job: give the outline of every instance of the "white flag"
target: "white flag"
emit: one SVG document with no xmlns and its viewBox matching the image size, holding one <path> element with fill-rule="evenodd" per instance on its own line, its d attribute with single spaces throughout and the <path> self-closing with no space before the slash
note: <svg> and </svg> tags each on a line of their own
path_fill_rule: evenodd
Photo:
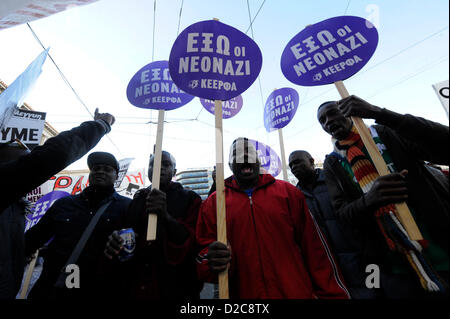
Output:
<svg viewBox="0 0 450 319">
<path fill-rule="evenodd" d="M 26 96 L 34 85 L 42 70 L 42 66 L 48 54 L 48 49 L 46 49 L 32 62 L 22 74 L 17 77 L 15 81 L 0 94 L 0 132 L 4 127 L 4 126 L 10 119 L 15 109 L 22 105 Z"/>
</svg>

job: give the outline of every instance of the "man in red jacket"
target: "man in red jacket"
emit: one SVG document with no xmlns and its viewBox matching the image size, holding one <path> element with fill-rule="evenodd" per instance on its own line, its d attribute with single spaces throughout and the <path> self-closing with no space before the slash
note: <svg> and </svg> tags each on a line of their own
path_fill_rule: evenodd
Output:
<svg viewBox="0 0 450 319">
<path fill-rule="evenodd" d="M 198 242 L 203 248 L 200 253 L 197 267 L 200 279 L 210 282 L 216 282 L 218 273 L 229 269 L 229 277 L 230 297 L 245 299 L 268 298 L 295 298 L 299 299 L 322 298 L 337 298 L 348 299 L 349 295 L 325 240 L 307 206 L 302 192 L 289 183 L 274 179 L 270 174 L 260 174 L 260 166 L 255 147 L 245 138 L 239 138 L 232 143 L 229 164 L 234 176 L 225 180 L 226 212 L 228 246 L 216 240 L 216 193 L 214 193 L 202 204 L 197 225 L 196 236 Z"/>
</svg>

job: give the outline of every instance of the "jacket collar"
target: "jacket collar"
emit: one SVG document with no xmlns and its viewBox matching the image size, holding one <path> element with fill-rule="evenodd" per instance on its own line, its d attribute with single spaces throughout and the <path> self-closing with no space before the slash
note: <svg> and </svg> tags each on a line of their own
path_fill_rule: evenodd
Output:
<svg viewBox="0 0 450 319">
<path fill-rule="evenodd" d="M 258 182 L 254 190 L 258 189 L 263 188 L 271 184 L 275 183 L 275 179 L 272 175 L 268 174 L 261 174 L 260 173 Z M 225 179 L 225 186 L 232 189 L 240 192 L 244 192 L 239 186 L 236 180 L 235 180 L 234 176 L 228 177 L 230 178 Z"/>
</svg>

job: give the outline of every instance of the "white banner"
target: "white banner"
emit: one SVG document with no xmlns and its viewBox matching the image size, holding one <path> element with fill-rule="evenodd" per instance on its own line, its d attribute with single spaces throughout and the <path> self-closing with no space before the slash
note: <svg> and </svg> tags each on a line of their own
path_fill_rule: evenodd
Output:
<svg viewBox="0 0 450 319">
<path fill-rule="evenodd" d="M 98 0 L 1 0 L 0 5 L 0 30 L 43 18 L 54 14 L 74 7 L 96 2 Z"/>
<path fill-rule="evenodd" d="M 433 85 L 432 85 L 442 104 L 444 109 L 446 112 L 448 119 L 449 117 L 449 80 L 446 80 Z"/>
<path fill-rule="evenodd" d="M 64 191 L 72 195 L 78 194 L 89 185 L 88 176 L 89 178 L 89 170 L 84 170 L 82 171 L 70 171 L 60 174 L 55 175 L 46 182 L 28 194 L 27 199 L 33 202 L 37 201 L 44 195 L 53 191 Z M 124 177 L 120 187 L 116 188 L 116 191 L 121 195 L 132 198 L 137 190 L 145 187 L 145 168 L 136 170 L 128 171 Z"/>
</svg>

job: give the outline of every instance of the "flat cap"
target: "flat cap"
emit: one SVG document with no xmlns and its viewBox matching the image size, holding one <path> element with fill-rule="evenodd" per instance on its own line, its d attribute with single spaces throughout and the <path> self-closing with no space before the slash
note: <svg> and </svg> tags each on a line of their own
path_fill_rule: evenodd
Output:
<svg viewBox="0 0 450 319">
<path fill-rule="evenodd" d="M 92 152 L 88 157 L 87 162 L 89 169 L 92 169 L 92 167 L 99 164 L 108 165 L 112 167 L 118 172 L 119 172 L 119 164 L 115 157 L 111 154 L 106 152 Z"/>
</svg>

